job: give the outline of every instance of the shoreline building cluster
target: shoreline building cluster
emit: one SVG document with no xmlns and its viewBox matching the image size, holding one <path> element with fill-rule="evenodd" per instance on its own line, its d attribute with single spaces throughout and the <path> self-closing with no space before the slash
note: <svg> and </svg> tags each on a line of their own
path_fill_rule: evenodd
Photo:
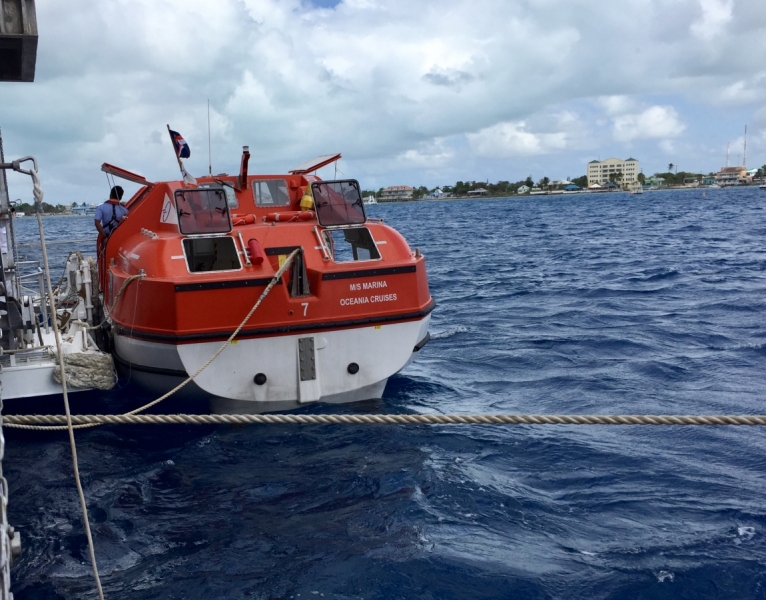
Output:
<svg viewBox="0 0 766 600">
<path fill-rule="evenodd" d="M 412 200 L 412 196 L 415 192 L 415 188 L 411 187 L 408 185 L 393 185 L 384 189 L 380 194 L 380 202 L 397 202 L 401 200 Z"/>
<path fill-rule="evenodd" d="M 394 201 L 411 200 L 414 192 L 414 188 L 410 186 L 391 186 L 382 190 L 379 200 L 382 202 Z"/>
<path fill-rule="evenodd" d="M 610 158 L 603 161 L 594 160 L 589 162 L 587 166 L 587 185 L 602 184 L 609 183 L 616 179 L 618 183 L 623 185 L 633 183 L 638 181 L 638 175 L 640 172 L 639 161 L 633 158 L 629 158 L 625 161 L 615 158 Z"/>
<path fill-rule="evenodd" d="M 715 176 L 715 181 L 718 185 L 725 186 L 737 185 L 743 183 L 747 183 L 752 182 L 752 176 L 751 178 L 745 166 L 735 166 L 731 167 L 727 166 L 722 168 Z"/>
</svg>

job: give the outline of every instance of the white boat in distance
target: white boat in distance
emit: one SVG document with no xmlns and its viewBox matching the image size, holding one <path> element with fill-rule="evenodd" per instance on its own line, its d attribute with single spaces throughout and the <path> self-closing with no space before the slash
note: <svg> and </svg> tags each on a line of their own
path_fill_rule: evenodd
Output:
<svg viewBox="0 0 766 600">
<path fill-rule="evenodd" d="M 363 202 L 365 205 L 369 205 L 378 204 L 376 199 L 374 195 L 370 195 L 364 198 L 363 197 Z"/>
</svg>

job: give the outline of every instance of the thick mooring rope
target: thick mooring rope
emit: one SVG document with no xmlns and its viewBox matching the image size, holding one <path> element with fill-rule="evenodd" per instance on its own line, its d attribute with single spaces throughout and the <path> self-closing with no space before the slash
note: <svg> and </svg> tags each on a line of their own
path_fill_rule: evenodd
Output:
<svg viewBox="0 0 766 600">
<path fill-rule="evenodd" d="M 225 415 L 192 415 L 188 414 L 158 415 L 125 414 L 121 415 L 71 415 L 72 423 L 92 426 L 104 424 L 191 424 L 200 425 L 233 424 L 237 425 L 256 424 L 376 425 L 381 424 L 416 425 L 457 425 L 461 424 L 484 425 L 665 425 L 698 426 L 728 425 L 745 426 L 766 425 L 766 415 L 535 415 L 513 414 L 477 414 L 455 415 L 422 414 L 312 415 L 290 414 Z M 65 415 L 6 415 L 3 422 L 7 426 L 28 429 L 48 430 L 50 425 L 58 425 L 67 421 Z"/>
</svg>

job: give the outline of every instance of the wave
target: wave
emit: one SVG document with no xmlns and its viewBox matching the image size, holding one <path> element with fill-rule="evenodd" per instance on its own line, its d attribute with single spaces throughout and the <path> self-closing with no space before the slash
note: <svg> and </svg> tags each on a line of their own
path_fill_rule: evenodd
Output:
<svg viewBox="0 0 766 600">
<path fill-rule="evenodd" d="M 464 326 L 454 326 L 456 327 L 449 328 L 442 331 L 431 333 L 431 340 L 440 339 L 444 339 L 449 338 L 457 334 L 466 333 L 470 330 Z"/>
<path fill-rule="evenodd" d="M 707 347 L 711 350 L 728 352 L 745 351 L 753 350 L 760 353 L 766 351 L 766 343 L 743 343 L 741 344 L 737 344 L 726 346 L 719 346 L 713 345 Z"/>
<path fill-rule="evenodd" d="M 687 226 L 671 230 L 671 233 L 688 232 L 699 232 L 704 230 L 704 227 L 699 225 L 689 225 Z"/>
<path fill-rule="evenodd" d="M 193 426 L 160 428 L 149 425 L 83 431 L 78 458 L 88 480 L 98 553 L 113 576 L 104 580 L 107 594 L 128 599 L 169 595 L 199 599 L 205 589 L 224 597 L 337 598 L 475 598 L 764 597 L 766 464 L 759 432 L 743 427 L 408 426 Z M 383 398 L 350 405 L 305 405 L 299 410 L 311 414 L 429 413 L 710 414 L 760 414 L 766 378 L 766 330 L 763 325 L 766 262 L 754 233 L 766 233 L 762 190 L 711 190 L 707 199 L 686 191 L 647 194 L 628 204 L 621 194 L 503 200 L 392 203 L 373 207 L 428 257 L 429 285 L 438 305 L 431 326 L 432 339 L 411 365 L 389 379 Z M 86 547 L 71 486 L 69 451 L 61 436 L 15 431 L 3 464 L 12 500 L 12 520 L 28 541 L 13 576 L 18 598 L 80 597 L 88 582 Z M 131 385 L 123 389 L 72 398 L 80 413 L 120 412 L 154 396 Z M 48 220 L 51 237 L 92 235 L 92 219 Z M 18 239 L 32 239 L 34 219 L 19 220 Z M 60 268 L 66 258 L 65 245 L 54 245 L 50 257 Z M 160 412 L 191 412 L 179 398 Z M 10 410 L 40 413 L 26 400 Z M 242 369 L 255 369 L 260 357 L 254 356 Z"/>
<path fill-rule="evenodd" d="M 646 277 L 633 277 L 628 279 L 628 281 L 633 282 L 650 282 L 668 279 L 673 278 L 680 275 L 680 271 L 676 269 L 668 269 L 660 272 L 645 276 Z"/>
</svg>

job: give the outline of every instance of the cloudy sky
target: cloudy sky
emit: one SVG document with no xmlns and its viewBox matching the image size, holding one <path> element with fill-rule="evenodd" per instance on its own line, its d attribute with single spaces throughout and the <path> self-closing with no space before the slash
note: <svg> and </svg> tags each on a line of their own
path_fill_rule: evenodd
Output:
<svg viewBox="0 0 766 600">
<path fill-rule="evenodd" d="M 637 157 L 645 174 L 666 170 L 670 162 L 683 171 L 717 171 L 725 162 L 727 143 L 731 144 L 731 165 L 741 161 L 744 126 L 748 125 L 747 164 L 751 167 L 766 164 L 766 9 L 763 0 L 443 0 L 436 2 L 390 0 L 36 0 L 40 43 L 35 83 L 0 83 L 0 121 L 7 158 L 33 153 L 39 160 L 47 202 L 101 202 L 109 190 L 100 166 L 104 161 L 138 171 L 151 180 L 176 178 L 178 171 L 165 124 L 181 132 L 192 148 L 187 170 L 200 176 L 208 171 L 207 101 L 210 105 L 213 173 L 237 172 L 242 145 L 250 145 L 252 172 L 279 174 L 316 155 L 343 152 L 339 172 L 369 188 L 406 184 L 432 187 L 462 180 L 487 181 L 574 177 L 584 174 L 589 159 Z M 31 198 L 27 180 L 10 177 L 12 197 Z"/>
</svg>

